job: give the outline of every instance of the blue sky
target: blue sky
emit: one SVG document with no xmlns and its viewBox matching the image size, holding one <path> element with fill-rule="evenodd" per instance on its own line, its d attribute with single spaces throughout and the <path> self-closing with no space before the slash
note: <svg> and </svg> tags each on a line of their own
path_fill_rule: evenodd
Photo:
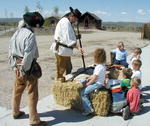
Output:
<svg viewBox="0 0 150 126">
<path fill-rule="evenodd" d="M 30 11 L 35 11 L 36 9 L 37 2 L 39 2 L 42 7 L 43 8 L 42 13 L 45 17 L 51 16 L 53 8 L 57 6 L 59 9 L 59 13 L 60 15 L 64 15 L 69 9 L 68 9 L 71 5 L 73 8 L 77 8 L 83 13 L 87 11 L 94 13 L 98 16 L 104 21 L 122 21 L 141 22 L 150 22 L 150 0 L 0 0 L 0 6 L 1 4 L 0 11 L 0 18 L 9 17 L 22 17 L 22 14 L 23 16 L 25 6 L 29 6 L 28 7 Z"/>
</svg>

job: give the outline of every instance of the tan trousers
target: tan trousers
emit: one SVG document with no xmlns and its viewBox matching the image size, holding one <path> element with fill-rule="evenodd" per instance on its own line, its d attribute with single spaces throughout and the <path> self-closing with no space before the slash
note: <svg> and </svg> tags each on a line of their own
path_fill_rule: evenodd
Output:
<svg viewBox="0 0 150 126">
<path fill-rule="evenodd" d="M 16 74 L 16 78 L 13 89 L 13 102 L 12 106 L 13 110 L 13 115 L 18 114 L 20 110 L 20 107 L 21 97 L 26 87 L 28 91 L 28 98 L 29 114 L 29 118 L 30 124 L 36 124 L 40 122 L 40 120 L 39 116 L 37 112 L 37 108 L 38 96 L 38 81 L 37 79 L 29 81 L 27 77 L 23 78 L 17 77 L 17 76 Z"/>
<path fill-rule="evenodd" d="M 63 56 L 61 56 L 57 54 L 54 56 L 56 56 L 56 60 L 57 70 L 57 80 L 59 78 L 63 78 L 63 75 L 66 71 L 66 74 L 70 74 L 72 69 L 71 57 Z"/>
</svg>

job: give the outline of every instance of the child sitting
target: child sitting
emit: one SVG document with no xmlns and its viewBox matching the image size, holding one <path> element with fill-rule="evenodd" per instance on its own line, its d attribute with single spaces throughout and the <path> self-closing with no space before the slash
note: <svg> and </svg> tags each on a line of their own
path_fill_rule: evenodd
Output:
<svg viewBox="0 0 150 126">
<path fill-rule="evenodd" d="M 142 52 L 141 48 L 136 48 L 134 51 L 132 56 L 130 60 L 132 65 L 133 61 L 139 59 L 139 61 L 141 57 L 140 57 Z"/>
<path fill-rule="evenodd" d="M 140 97 L 141 93 L 140 95 L 140 89 L 137 87 L 141 84 L 141 80 L 138 78 L 134 77 L 133 79 L 132 77 L 131 84 L 132 88 L 130 89 L 129 90 L 127 94 L 127 100 L 129 104 L 130 110 L 131 113 L 134 114 L 138 114 L 140 110 Z"/>
<path fill-rule="evenodd" d="M 141 60 L 137 59 L 139 60 L 134 60 L 132 64 L 132 69 L 133 73 L 131 78 L 134 78 L 135 77 L 140 79 L 141 81 L 142 75 L 141 70 L 140 69 L 142 64 Z M 142 85 L 140 85 L 139 87 L 141 90 L 142 86 Z"/>
<path fill-rule="evenodd" d="M 128 117 L 129 113 L 129 109 L 126 109 L 127 103 L 127 101 L 125 97 L 124 96 L 124 92 L 123 92 L 121 87 L 120 82 L 118 79 L 119 74 L 119 70 L 112 69 L 108 75 L 109 78 L 106 85 L 106 88 L 110 88 L 111 90 L 112 97 L 112 101 L 111 112 L 115 114 L 119 113 L 123 113 L 122 114 L 124 120 L 128 119 L 129 115 Z"/>
<path fill-rule="evenodd" d="M 127 60 L 127 54 L 128 56 L 126 49 L 125 51 L 123 42 L 119 42 L 117 48 L 113 50 L 112 51 L 113 54 L 115 54 L 115 59 L 113 60 L 115 60 L 113 64 L 118 65 L 122 65 L 127 68 L 128 68 L 128 64 L 126 60 Z"/>
<path fill-rule="evenodd" d="M 131 87 L 130 83 L 132 74 L 133 74 L 132 69 L 128 68 L 124 68 L 122 71 L 124 79 L 123 78 L 120 82 L 120 84 L 122 88 L 125 93 L 125 97 L 127 93 L 127 92 Z"/>
<path fill-rule="evenodd" d="M 94 70 L 93 75 L 92 75 L 86 80 L 82 83 L 84 88 L 81 92 L 82 105 L 83 105 L 84 112 L 82 114 L 86 116 L 94 112 L 93 108 L 92 107 L 91 103 L 89 99 L 89 94 L 96 89 L 101 88 L 103 86 L 105 78 L 106 70 L 105 64 L 106 62 L 106 53 L 104 49 L 101 49 L 99 48 L 95 50 L 94 57 L 94 61 L 96 65 L 95 69 Z"/>
</svg>

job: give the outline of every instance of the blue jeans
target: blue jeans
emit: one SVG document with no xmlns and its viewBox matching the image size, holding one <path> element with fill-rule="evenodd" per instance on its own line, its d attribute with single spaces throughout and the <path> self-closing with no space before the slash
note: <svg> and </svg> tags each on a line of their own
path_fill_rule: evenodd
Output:
<svg viewBox="0 0 150 126">
<path fill-rule="evenodd" d="M 84 112 L 90 112 L 92 108 L 91 102 L 90 102 L 89 98 L 89 94 L 96 89 L 100 88 L 101 86 L 102 88 L 102 85 L 95 83 L 93 84 L 88 86 L 84 88 L 81 92 L 82 105 L 84 110 L 86 111 Z"/>
<path fill-rule="evenodd" d="M 129 68 L 128 67 L 129 64 L 125 61 L 127 60 L 116 60 L 116 58 L 113 64 L 120 65 L 126 66 L 125 67 L 125 68 Z"/>
</svg>

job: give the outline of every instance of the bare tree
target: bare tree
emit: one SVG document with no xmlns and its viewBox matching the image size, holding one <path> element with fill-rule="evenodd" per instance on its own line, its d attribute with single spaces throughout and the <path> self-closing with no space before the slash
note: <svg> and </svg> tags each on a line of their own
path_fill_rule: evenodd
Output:
<svg viewBox="0 0 150 126">
<path fill-rule="evenodd" d="M 56 5 L 56 7 L 54 7 L 52 12 L 52 16 L 56 16 L 55 17 L 59 16 L 59 9 Z"/>
<path fill-rule="evenodd" d="M 13 18 L 14 16 L 13 12 L 10 13 L 10 18 Z"/>
<path fill-rule="evenodd" d="M 4 24 L 4 28 L 6 34 L 6 24 L 8 16 L 8 12 L 7 9 L 4 9 L 5 19 L 6 17 L 6 22 Z"/>
<path fill-rule="evenodd" d="M 25 6 L 24 12 L 27 13 L 25 12 L 29 12 L 29 10 L 28 6 Z"/>
<path fill-rule="evenodd" d="M 5 18 L 8 18 L 8 13 L 7 9 L 4 10 L 5 16 Z"/>
<path fill-rule="evenodd" d="M 40 2 L 39 0 L 36 4 L 36 11 L 40 12 L 41 14 L 43 10 L 43 8 L 40 3 Z"/>
</svg>

